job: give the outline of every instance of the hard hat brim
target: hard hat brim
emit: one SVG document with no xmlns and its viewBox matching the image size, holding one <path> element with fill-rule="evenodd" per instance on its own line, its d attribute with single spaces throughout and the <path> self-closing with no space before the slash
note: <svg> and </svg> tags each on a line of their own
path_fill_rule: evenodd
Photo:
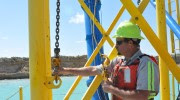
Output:
<svg viewBox="0 0 180 100">
<path fill-rule="evenodd" d="M 115 35 L 111 38 L 134 38 L 132 37 L 127 37 L 116 35 Z M 141 36 L 137 38 L 136 36 L 137 39 L 142 39 L 140 40 L 145 39 Z"/>
</svg>

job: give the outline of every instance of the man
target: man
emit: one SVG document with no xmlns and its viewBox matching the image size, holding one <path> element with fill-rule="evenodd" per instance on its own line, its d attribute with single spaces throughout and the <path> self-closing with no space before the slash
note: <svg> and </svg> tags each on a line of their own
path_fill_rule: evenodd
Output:
<svg viewBox="0 0 180 100">
<path fill-rule="evenodd" d="M 116 48 L 119 54 L 123 55 L 122 57 L 118 57 L 111 61 L 110 65 L 106 68 L 107 72 L 112 75 L 111 76 L 108 81 L 102 83 L 103 90 L 106 92 L 112 93 L 112 100 L 145 100 L 150 99 L 152 100 L 159 90 L 159 69 L 155 60 L 153 57 L 146 55 L 141 53 L 140 48 L 140 43 L 141 39 L 145 39 L 139 34 L 141 33 L 139 27 L 135 24 L 129 21 L 125 21 L 120 24 L 113 38 L 116 38 Z M 86 76 L 100 75 L 103 71 L 103 69 L 102 64 L 98 66 L 79 68 L 60 68 L 58 74 L 70 74 Z"/>
</svg>

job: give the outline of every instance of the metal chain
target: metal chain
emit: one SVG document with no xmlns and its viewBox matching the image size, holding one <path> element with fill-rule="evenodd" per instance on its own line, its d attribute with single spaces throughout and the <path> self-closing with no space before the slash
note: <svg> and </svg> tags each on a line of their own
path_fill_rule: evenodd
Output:
<svg viewBox="0 0 180 100">
<path fill-rule="evenodd" d="M 56 20 L 56 33 L 55 40 L 56 38 L 55 47 L 57 48 L 54 49 L 55 57 L 59 57 L 60 48 L 59 47 L 59 36 L 60 28 L 59 30 L 60 24 L 59 20 L 60 22 L 60 0 L 57 0 L 56 6 L 57 4 L 56 13 L 57 11 Z"/>
<path fill-rule="evenodd" d="M 61 63 L 59 52 L 60 52 L 59 43 L 59 38 L 60 28 L 59 30 L 60 24 L 60 0 L 57 0 L 56 5 L 57 5 L 56 12 L 57 12 L 56 17 L 56 31 L 55 29 L 56 33 L 55 39 L 56 39 L 54 51 L 54 58 L 52 59 L 52 63 L 54 68 L 54 72 L 57 73 L 58 73 L 58 70 L 60 66 L 60 61 Z M 55 74 L 55 82 L 58 83 L 58 74 Z M 60 85 L 62 83 L 61 79 L 59 79 Z"/>
<path fill-rule="evenodd" d="M 138 6 L 141 2 L 141 0 L 137 0 L 137 1 Z"/>
</svg>

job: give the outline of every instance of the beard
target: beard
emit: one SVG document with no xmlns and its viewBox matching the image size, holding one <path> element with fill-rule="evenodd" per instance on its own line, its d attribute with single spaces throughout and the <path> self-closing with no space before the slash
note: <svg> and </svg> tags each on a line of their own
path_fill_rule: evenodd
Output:
<svg viewBox="0 0 180 100">
<path fill-rule="evenodd" d="M 120 51 L 119 53 L 118 51 L 117 55 L 121 55 Z"/>
<path fill-rule="evenodd" d="M 119 52 L 117 47 L 116 46 L 117 54 L 117 55 L 121 55 L 120 50 Z"/>
</svg>

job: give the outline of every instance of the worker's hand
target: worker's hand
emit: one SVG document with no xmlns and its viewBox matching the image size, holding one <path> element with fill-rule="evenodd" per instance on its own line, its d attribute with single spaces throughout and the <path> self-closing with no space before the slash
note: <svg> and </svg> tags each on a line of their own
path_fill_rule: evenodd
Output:
<svg viewBox="0 0 180 100">
<path fill-rule="evenodd" d="M 108 92 L 111 93 L 111 91 L 113 87 L 113 86 L 112 82 L 108 81 L 105 81 L 102 83 L 102 87 L 104 91 L 108 93 Z"/>
<path fill-rule="evenodd" d="M 108 81 L 112 83 L 110 84 L 113 84 L 113 82 L 111 78 L 108 78 Z"/>
<path fill-rule="evenodd" d="M 109 67 L 104 67 L 104 70 L 106 70 L 106 72 L 110 75 L 113 69 L 111 68 L 113 67 L 111 67 L 107 66 Z"/>
<path fill-rule="evenodd" d="M 53 71 L 54 76 L 55 75 L 59 75 L 63 73 L 62 72 L 64 71 L 64 68 L 63 67 L 59 67 Z"/>
</svg>

